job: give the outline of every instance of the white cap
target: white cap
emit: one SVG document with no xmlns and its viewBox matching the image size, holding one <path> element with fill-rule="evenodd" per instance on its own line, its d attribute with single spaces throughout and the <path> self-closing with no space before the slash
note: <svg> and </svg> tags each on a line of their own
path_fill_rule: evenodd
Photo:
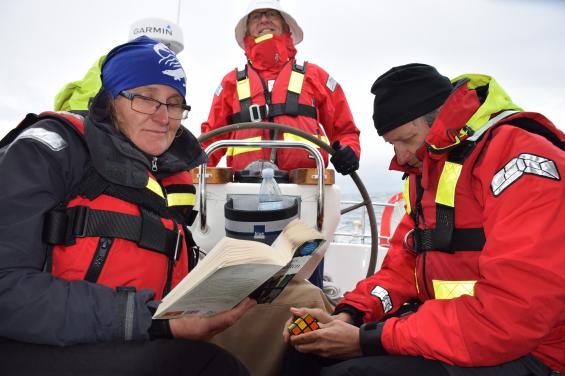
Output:
<svg viewBox="0 0 565 376">
<path fill-rule="evenodd" d="M 274 9 L 281 13 L 283 18 L 289 27 L 294 44 L 296 45 L 303 40 L 303 32 L 302 30 L 294 18 L 283 10 L 279 0 L 252 0 L 249 5 L 245 14 L 236 25 L 235 30 L 235 37 L 239 45 L 243 49 L 245 49 L 244 44 L 244 40 L 247 30 L 247 18 L 249 14 L 258 9 Z"/>
<path fill-rule="evenodd" d="M 164 19 L 156 18 L 147 18 L 136 21 L 132 24 L 129 31 L 128 42 L 140 36 L 145 35 L 164 44 L 176 54 L 180 53 L 184 49 L 183 36 L 183 32 L 179 25 Z"/>
</svg>

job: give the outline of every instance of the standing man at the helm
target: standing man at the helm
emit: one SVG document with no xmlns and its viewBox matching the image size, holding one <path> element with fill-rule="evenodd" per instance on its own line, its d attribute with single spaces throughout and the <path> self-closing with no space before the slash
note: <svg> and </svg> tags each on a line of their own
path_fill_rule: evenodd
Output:
<svg viewBox="0 0 565 376">
<path fill-rule="evenodd" d="M 205 133 L 229 124 L 253 121 L 270 121 L 293 126 L 331 144 L 338 151 L 330 158 L 336 170 L 343 174 L 348 174 L 358 169 L 360 152 L 359 134 L 341 86 L 327 73 L 316 65 L 295 60 L 295 45 L 303 40 L 303 32 L 294 18 L 283 10 L 278 0 L 252 0 L 246 12 L 235 27 L 235 37 L 240 47 L 244 49 L 247 60 L 246 69 L 231 71 L 225 76 L 215 93 L 208 120 L 202 124 L 201 131 Z M 305 150 L 289 149 L 278 149 L 275 156 L 269 149 L 229 148 L 227 152 L 227 164 L 237 170 L 244 169 L 249 163 L 261 159 L 274 161 L 282 171 L 306 167 L 315 167 L 315 163 Z M 287 134 L 277 134 L 268 130 L 244 130 L 220 137 L 228 139 L 282 139 L 291 140 L 297 137 Z M 221 149 L 211 155 L 209 165 L 216 165 L 225 151 Z M 320 149 L 322 154 L 327 166 L 327 153 Z M 205 147 L 219 138 L 214 138 L 203 145 Z"/>
<path fill-rule="evenodd" d="M 74 81 L 66 84 L 56 96 L 54 102 L 54 111 L 88 110 L 89 100 L 97 94 L 102 84 L 100 76 L 101 74 L 101 67 L 107 55 L 103 55 L 94 63 L 84 76 L 82 80 Z M 167 20 L 158 18 L 146 18 L 134 22 L 130 27 L 128 41 L 131 41 L 138 37 L 145 35 L 164 44 L 176 54 L 178 54 L 184 49 L 183 34 L 182 30 L 180 26 Z"/>
</svg>

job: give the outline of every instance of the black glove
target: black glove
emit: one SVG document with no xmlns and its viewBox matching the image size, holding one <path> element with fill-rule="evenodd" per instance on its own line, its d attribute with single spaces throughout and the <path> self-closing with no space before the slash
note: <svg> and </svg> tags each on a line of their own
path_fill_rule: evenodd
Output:
<svg viewBox="0 0 565 376">
<path fill-rule="evenodd" d="M 332 144 L 332 148 L 334 148 L 335 152 L 331 157 L 330 160 L 334 166 L 337 172 L 341 173 L 343 175 L 347 175 L 355 171 L 359 168 L 359 160 L 353 150 L 350 146 L 341 146 L 338 140 L 337 140 Z"/>
</svg>

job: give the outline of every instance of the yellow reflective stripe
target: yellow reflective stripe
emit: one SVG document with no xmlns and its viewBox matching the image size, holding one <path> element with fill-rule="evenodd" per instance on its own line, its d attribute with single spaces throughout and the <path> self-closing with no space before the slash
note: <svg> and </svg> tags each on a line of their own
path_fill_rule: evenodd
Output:
<svg viewBox="0 0 565 376">
<path fill-rule="evenodd" d="M 409 183 L 410 179 L 408 177 L 405 181 L 403 195 L 406 206 L 406 210 L 407 214 L 411 214 L 411 209 L 410 192 L 410 188 Z"/>
<path fill-rule="evenodd" d="M 288 133 L 284 133 L 283 136 L 284 141 L 288 141 L 303 142 L 313 147 L 319 148 L 319 146 L 308 140 L 300 136 L 294 134 Z M 312 136 L 316 137 L 326 144 L 330 144 L 326 136 L 324 135 L 318 137 L 315 135 Z"/>
<path fill-rule="evenodd" d="M 261 150 L 261 147 L 228 147 L 226 152 L 227 156 L 234 156 L 239 154 Z M 260 136 L 250 137 L 252 138 L 241 139 L 244 141 L 259 141 L 263 138 Z"/>
<path fill-rule="evenodd" d="M 146 188 L 150 190 L 156 194 L 163 198 L 165 198 L 162 188 L 156 180 L 151 177 L 148 177 L 148 181 L 146 185 Z"/>
<path fill-rule="evenodd" d="M 265 40 L 273 38 L 273 34 L 267 34 L 260 36 L 255 39 L 255 43 L 259 43 Z"/>
<path fill-rule="evenodd" d="M 171 193 L 167 195 L 167 204 L 169 207 L 176 206 L 194 206 L 195 204 L 195 194 L 191 193 Z"/>
<path fill-rule="evenodd" d="M 451 299 L 459 297 L 463 295 L 467 295 L 474 296 L 474 287 L 477 282 L 473 280 L 463 281 L 456 281 L 436 280 L 432 280 L 436 300 L 437 299 Z"/>
<path fill-rule="evenodd" d="M 479 87 L 488 85 L 488 95 L 485 101 L 467 122 L 467 126 L 475 132 L 486 124 L 492 115 L 500 112 L 504 110 L 512 110 L 523 111 L 522 108 L 516 105 L 505 91 L 494 78 L 486 75 L 474 74 L 466 74 L 457 77 L 452 80 L 452 83 L 464 78 L 468 78 L 467 87 L 472 90 L 473 90 Z M 467 135 L 463 129 L 459 136 Z"/>
<path fill-rule="evenodd" d="M 454 207 L 455 194 L 455 190 L 457 182 L 460 176 L 463 165 L 461 164 L 446 161 L 439 181 L 435 199 L 436 203 L 445 205 L 450 207 Z"/>
<path fill-rule="evenodd" d="M 288 90 L 299 94 L 301 91 L 303 83 L 304 78 L 304 74 L 292 70 L 288 86 Z"/>
<path fill-rule="evenodd" d="M 237 87 L 238 99 L 241 100 L 251 97 L 250 87 L 249 78 L 244 78 L 246 79 L 237 82 Z"/>
<path fill-rule="evenodd" d="M 420 293 L 417 274 L 417 270 L 415 267 L 414 272 L 414 274 L 416 290 L 418 294 Z"/>
</svg>

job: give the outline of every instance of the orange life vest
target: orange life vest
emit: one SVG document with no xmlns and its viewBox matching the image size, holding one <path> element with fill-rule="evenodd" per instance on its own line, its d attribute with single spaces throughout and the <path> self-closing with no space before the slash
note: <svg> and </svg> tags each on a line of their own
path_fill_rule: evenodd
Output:
<svg viewBox="0 0 565 376">
<path fill-rule="evenodd" d="M 44 241 L 53 246 L 51 272 L 57 277 L 69 280 L 85 280 L 102 284 L 114 288 L 120 286 L 132 286 L 138 289 L 149 288 L 155 292 L 155 299 L 160 299 L 186 275 L 197 259 L 197 249 L 186 226 L 192 222 L 195 190 L 190 173 L 184 171 L 164 178 L 159 181 L 148 171 L 147 185 L 143 190 L 114 184 L 106 180 L 90 166 L 85 173 L 77 190 L 68 201 L 61 204 L 46 214 L 44 229 Z M 37 119 L 52 118 L 68 126 L 72 126 L 81 136 L 84 131 L 82 119 L 78 116 L 68 113 L 43 113 Z"/>
</svg>

